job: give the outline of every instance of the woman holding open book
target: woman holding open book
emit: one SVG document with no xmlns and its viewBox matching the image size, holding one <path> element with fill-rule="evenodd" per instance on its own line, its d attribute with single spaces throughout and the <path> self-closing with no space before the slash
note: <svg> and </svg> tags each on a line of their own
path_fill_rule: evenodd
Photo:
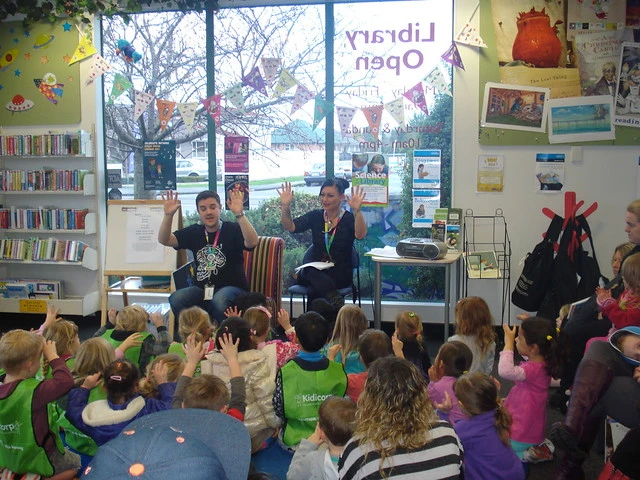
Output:
<svg viewBox="0 0 640 480">
<path fill-rule="evenodd" d="M 367 226 L 360 209 L 365 196 L 364 189 L 360 186 L 351 188 L 351 195 L 344 194 L 350 183 L 343 179 L 331 178 L 322 183 L 319 198 L 322 208 L 310 211 L 294 219 L 292 217 L 291 210 L 294 194 L 291 183 L 283 183 L 278 191 L 282 205 L 281 214 L 281 223 L 286 230 L 293 233 L 299 233 L 310 229 L 312 234 L 312 250 L 308 256 L 308 261 L 332 263 L 330 268 L 319 269 L 312 267 L 306 267 L 299 273 L 298 280 L 299 284 L 307 287 L 309 303 L 318 298 L 324 298 L 338 309 L 344 304 L 344 300 L 338 289 L 351 285 L 353 265 L 351 261 L 354 239 L 363 239 L 367 233 Z M 344 210 L 343 204 L 345 199 L 351 211 Z"/>
</svg>

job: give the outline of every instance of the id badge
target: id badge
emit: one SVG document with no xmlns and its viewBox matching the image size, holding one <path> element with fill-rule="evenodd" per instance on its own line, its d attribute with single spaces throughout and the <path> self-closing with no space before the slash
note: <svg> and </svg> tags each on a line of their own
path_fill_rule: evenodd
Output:
<svg viewBox="0 0 640 480">
<path fill-rule="evenodd" d="M 207 285 L 206 287 L 205 285 L 204 296 L 204 300 L 212 300 L 214 295 L 215 287 L 216 286 L 211 285 Z"/>
</svg>

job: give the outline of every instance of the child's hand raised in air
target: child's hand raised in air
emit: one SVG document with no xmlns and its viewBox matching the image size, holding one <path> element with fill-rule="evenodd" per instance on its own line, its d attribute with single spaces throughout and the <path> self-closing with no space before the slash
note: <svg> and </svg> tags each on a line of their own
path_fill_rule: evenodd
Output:
<svg viewBox="0 0 640 480">
<path fill-rule="evenodd" d="M 334 361 L 337 356 L 338 352 L 341 351 L 342 347 L 340 344 L 336 344 L 327 349 L 327 355 L 326 355 L 329 360 Z"/>
<path fill-rule="evenodd" d="M 240 339 L 238 338 L 234 341 L 231 333 L 224 333 L 219 337 L 220 349 L 222 354 L 228 362 L 232 359 L 238 359 L 238 347 Z"/>
<path fill-rule="evenodd" d="M 436 365 L 432 365 L 429 369 L 427 373 L 431 382 L 436 382 L 440 380 L 443 376 L 444 371 L 443 373 L 444 367 L 442 361 L 440 361 L 440 368 L 436 367 Z"/>
<path fill-rule="evenodd" d="M 277 320 L 281 327 L 286 331 L 291 329 L 292 327 L 290 320 L 289 313 L 283 308 L 281 308 L 277 316 Z"/>
<path fill-rule="evenodd" d="M 242 311 L 237 308 L 237 306 L 232 306 L 234 307 L 229 306 L 224 312 L 225 317 L 229 318 L 235 316 L 239 317 L 242 315 Z"/>
<path fill-rule="evenodd" d="M 164 325 L 164 321 L 161 314 L 158 312 L 156 312 L 149 315 L 150 319 L 156 328 L 157 328 Z"/>
<path fill-rule="evenodd" d="M 49 303 L 47 310 L 45 321 L 42 326 L 42 331 L 52 324 L 62 320 L 62 318 L 58 316 L 60 311 L 55 305 Z"/>
<path fill-rule="evenodd" d="M 205 354 L 205 347 L 203 342 L 197 342 L 195 334 L 192 334 L 187 338 L 187 342 L 182 347 L 188 364 L 191 363 L 197 365 Z"/>
<path fill-rule="evenodd" d="M 392 347 L 395 356 L 399 358 L 406 358 L 404 357 L 403 348 L 403 343 L 398 337 L 398 330 L 396 329 L 391 339 Z"/>
<path fill-rule="evenodd" d="M 601 303 L 608 299 L 612 298 L 611 291 L 610 289 L 606 289 L 601 287 L 596 287 L 595 292 L 597 296 L 597 303 Z"/>
<path fill-rule="evenodd" d="M 510 327 L 508 324 L 503 324 L 504 337 L 505 345 L 505 350 L 514 350 L 516 334 L 517 334 L 517 326 Z"/>
<path fill-rule="evenodd" d="M 160 385 L 168 382 L 168 367 L 166 363 L 162 361 L 158 361 L 154 366 L 152 374 L 155 379 L 157 384 Z"/>
<path fill-rule="evenodd" d="M 107 314 L 109 323 L 110 323 L 113 325 L 117 324 L 116 323 L 117 311 L 114 307 L 109 308 L 109 309 Z"/>
</svg>

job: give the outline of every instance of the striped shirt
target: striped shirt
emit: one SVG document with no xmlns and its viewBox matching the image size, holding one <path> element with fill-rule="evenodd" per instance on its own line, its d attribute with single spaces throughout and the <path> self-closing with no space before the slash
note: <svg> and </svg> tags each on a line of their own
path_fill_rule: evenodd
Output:
<svg viewBox="0 0 640 480">
<path fill-rule="evenodd" d="M 380 470 L 380 453 L 371 450 L 372 446 L 368 444 L 360 445 L 354 438 L 347 444 L 339 462 L 339 478 L 346 480 L 370 480 L 387 479 L 410 480 L 425 480 L 456 479 L 460 478 L 462 459 L 462 447 L 458 438 L 450 424 L 444 421 L 439 421 L 434 424 L 427 434 L 428 443 L 418 449 L 409 451 L 403 448 L 398 448 L 392 456 L 385 459 L 382 476 Z"/>
</svg>

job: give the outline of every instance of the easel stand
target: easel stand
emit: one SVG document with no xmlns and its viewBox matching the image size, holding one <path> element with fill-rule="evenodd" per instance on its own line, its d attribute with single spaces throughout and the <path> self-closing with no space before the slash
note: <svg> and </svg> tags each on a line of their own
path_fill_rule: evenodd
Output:
<svg viewBox="0 0 640 480">
<path fill-rule="evenodd" d="M 127 237 L 127 233 L 131 234 L 131 225 L 141 222 L 141 228 L 145 229 L 144 235 L 157 241 L 158 228 L 164 214 L 162 200 L 113 200 L 108 202 L 107 235 L 107 245 L 103 284 L 104 288 L 101 310 L 101 325 L 105 325 L 107 318 L 109 293 L 122 293 L 124 307 L 129 305 L 128 293 L 160 293 L 168 295 L 175 291 L 175 287 L 172 276 L 174 270 L 185 263 L 185 255 L 183 250 L 177 251 L 169 247 L 163 247 L 163 256 L 153 263 L 124 263 L 127 256 L 126 248 L 131 248 L 136 239 Z M 168 286 L 154 287 L 144 286 L 142 277 L 168 277 L 170 282 Z M 182 213 L 179 209 L 173 217 L 172 231 L 182 228 Z M 170 310 L 168 325 L 169 336 L 173 338 L 175 319 Z M 113 276 L 119 277 L 120 281 L 110 284 L 108 279 Z"/>
</svg>

